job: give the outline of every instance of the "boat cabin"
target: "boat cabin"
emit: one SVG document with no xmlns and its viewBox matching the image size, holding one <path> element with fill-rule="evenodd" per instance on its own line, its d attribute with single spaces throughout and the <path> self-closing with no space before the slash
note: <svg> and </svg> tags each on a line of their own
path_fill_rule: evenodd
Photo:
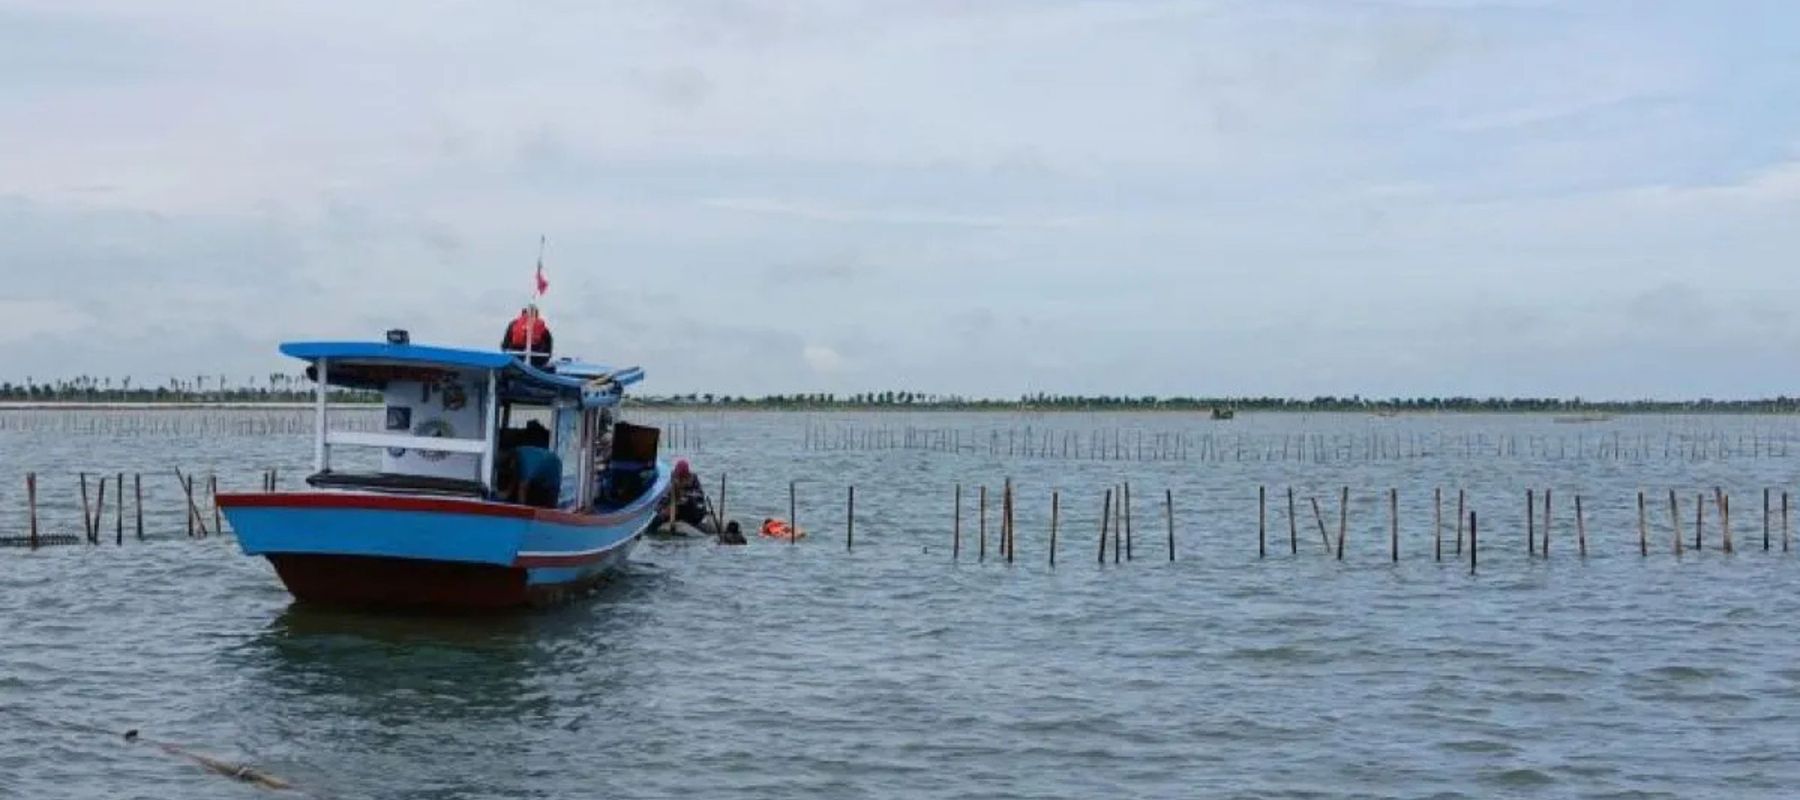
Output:
<svg viewBox="0 0 1800 800">
<path fill-rule="evenodd" d="M 615 369 L 563 359 L 538 369 L 510 353 L 414 345 L 398 330 L 385 342 L 299 342 L 282 344 L 281 353 L 309 362 L 308 375 L 316 381 L 315 471 L 306 481 L 317 489 L 472 498 L 516 502 L 524 496 L 503 483 L 514 463 L 533 463 L 542 471 L 560 467 L 560 480 L 549 501 L 538 504 L 577 512 L 622 507 L 655 482 L 657 430 L 628 425 L 615 419 L 626 388 L 644 377 L 641 368 Z M 327 386 L 381 393 L 380 431 L 334 428 Z"/>
</svg>

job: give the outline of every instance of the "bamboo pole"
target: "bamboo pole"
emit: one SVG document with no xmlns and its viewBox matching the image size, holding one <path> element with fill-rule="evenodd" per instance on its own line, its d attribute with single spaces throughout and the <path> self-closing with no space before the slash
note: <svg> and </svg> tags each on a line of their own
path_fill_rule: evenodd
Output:
<svg viewBox="0 0 1800 800">
<path fill-rule="evenodd" d="M 1478 520 L 1477 513 L 1471 509 L 1469 513 L 1469 552 L 1470 574 L 1476 575 L 1478 555 Z"/>
<path fill-rule="evenodd" d="M 94 536 L 89 499 L 87 479 L 86 472 L 81 472 L 79 476 L 82 505 L 82 514 L 84 526 L 84 536 L 88 542 L 92 543 Z"/>
<path fill-rule="evenodd" d="M 1014 552 L 1013 548 L 1012 485 L 1009 476 L 1005 481 L 1003 489 L 1002 508 L 1002 540 L 1001 545 L 1007 564 L 1013 563 Z"/>
<path fill-rule="evenodd" d="M 1546 488 L 1544 492 L 1544 502 L 1543 533 L 1541 553 L 1546 560 L 1550 554 L 1550 547 L 1553 521 L 1552 508 L 1552 489 Z"/>
<path fill-rule="evenodd" d="M 1434 487 L 1434 560 L 1438 562 L 1442 561 L 1442 496 L 1441 487 Z"/>
<path fill-rule="evenodd" d="M 34 472 L 25 472 L 25 510 L 31 519 L 31 550 L 38 550 L 38 474 Z"/>
<path fill-rule="evenodd" d="M 1347 511 L 1349 491 L 1346 485 L 1342 490 L 1340 497 L 1340 517 L 1337 540 L 1337 551 L 1336 556 L 1338 561 L 1343 561 L 1344 555 L 1347 527 Z"/>
<path fill-rule="evenodd" d="M 177 468 L 177 476 L 183 487 L 186 500 L 187 524 L 187 535 L 191 538 L 195 536 L 195 530 L 196 514 L 193 506 L 191 480 L 181 475 Z"/>
<path fill-rule="evenodd" d="M 1103 566 L 1106 561 L 1106 547 L 1109 523 L 1112 513 L 1112 489 L 1109 488 L 1106 492 L 1102 510 L 1098 552 L 1098 562 Z"/>
<path fill-rule="evenodd" d="M 1060 500 L 1059 491 L 1053 489 L 1052 498 L 1052 508 L 1048 559 L 1051 569 L 1055 566 L 1060 510 Z"/>
<path fill-rule="evenodd" d="M 1674 555 L 1678 557 L 1682 554 L 1683 548 L 1677 495 L 1676 490 L 1672 489 L 1669 492 L 1669 507 Z"/>
<path fill-rule="evenodd" d="M 1527 489 L 1526 494 L 1526 524 L 1528 536 L 1528 555 L 1535 556 L 1536 552 L 1535 529 L 1535 490 Z"/>
<path fill-rule="evenodd" d="M 213 532 L 220 534 L 224 533 L 221 516 L 221 512 L 217 500 L 217 481 L 216 474 L 209 472 L 208 484 L 209 501 L 211 505 L 214 523 Z"/>
<path fill-rule="evenodd" d="M 125 494 L 123 490 L 123 472 L 118 472 L 115 481 L 117 488 L 117 496 L 115 522 L 115 546 L 122 546 L 123 540 L 125 505 Z"/>
<path fill-rule="evenodd" d="M 846 519 L 846 551 L 853 551 L 854 529 L 855 491 L 854 485 L 848 485 Z"/>
<path fill-rule="evenodd" d="M 1789 504 L 1789 491 L 1783 490 L 1781 497 L 1782 541 L 1783 547 L 1783 552 L 1788 552 L 1790 547 L 1790 527 Z"/>
<path fill-rule="evenodd" d="M 1116 501 L 1113 506 L 1112 532 L 1113 536 L 1113 560 L 1115 564 L 1121 563 L 1124 546 L 1124 508 L 1127 499 L 1123 487 L 1119 485 L 1116 489 Z M 1117 445 L 1117 436 L 1115 432 L 1115 448 Z"/>
<path fill-rule="evenodd" d="M 1309 496 L 1309 500 L 1315 517 L 1315 521 L 1327 554 L 1331 554 L 1332 548 L 1330 538 L 1327 532 L 1316 496 Z"/>
<path fill-rule="evenodd" d="M 1715 487 L 1715 496 L 1716 506 L 1720 512 L 1723 551 L 1728 554 L 1734 552 L 1733 541 L 1731 533 L 1729 506 L 1729 496 L 1723 492 L 1720 487 Z"/>
<path fill-rule="evenodd" d="M 800 529 L 797 516 L 797 481 L 790 480 L 789 488 L 790 506 L 789 530 L 790 534 L 788 538 L 790 546 L 795 545 L 800 535 Z"/>
<path fill-rule="evenodd" d="M 1704 493 L 1697 494 L 1694 550 L 1698 552 L 1703 549 L 1703 540 L 1702 536 L 1703 526 Z"/>
<path fill-rule="evenodd" d="M 1266 487 L 1258 486 L 1258 543 L 1259 559 L 1266 558 Z M 1171 553 L 1173 548 L 1171 535 Z"/>
<path fill-rule="evenodd" d="M 134 473 L 134 509 L 136 537 L 140 540 L 144 539 L 143 508 L 141 481 L 141 473 Z"/>
<path fill-rule="evenodd" d="M 979 511 L 978 542 L 978 561 L 985 562 L 987 535 L 987 519 L 986 515 L 987 505 L 987 487 L 983 484 L 979 489 L 978 507 Z"/>
<path fill-rule="evenodd" d="M 1176 559 L 1174 522 L 1173 515 L 1173 504 L 1172 489 L 1165 489 L 1165 497 L 1166 519 L 1167 525 L 1168 559 L 1173 563 Z"/>
<path fill-rule="evenodd" d="M 726 506 L 727 477 L 725 471 L 720 472 L 718 504 L 715 513 L 715 523 L 719 532 L 724 533 L 729 524 Z M 273 490 L 274 471 L 271 469 L 271 490 Z"/>
<path fill-rule="evenodd" d="M 1290 535 L 1290 555 L 1297 555 L 1297 523 L 1295 509 L 1295 502 L 1293 489 L 1290 485 L 1287 489 L 1287 504 Z"/>
<path fill-rule="evenodd" d="M 98 488 L 98 492 L 94 509 L 91 527 L 91 544 L 98 545 L 102 531 L 101 526 L 106 503 L 107 478 L 102 475 Z"/>
<path fill-rule="evenodd" d="M 1399 560 L 1398 514 L 1397 507 L 1397 488 L 1390 488 L 1390 529 L 1391 561 L 1396 564 Z"/>
<path fill-rule="evenodd" d="M 1638 525 L 1640 536 L 1640 555 L 1646 558 L 1648 554 L 1648 529 L 1645 494 L 1641 489 L 1637 494 Z"/>
<path fill-rule="evenodd" d="M 1459 487 L 1457 505 L 1457 522 L 1455 551 L 1458 556 L 1462 555 L 1463 549 L 1466 490 Z"/>
<path fill-rule="evenodd" d="M 1130 485 L 1127 480 L 1124 484 L 1123 505 L 1125 546 L 1124 553 L 1126 561 L 1131 561 L 1133 557 L 1133 538 L 1132 509 Z"/>
<path fill-rule="evenodd" d="M 953 561 L 958 559 L 960 554 L 960 530 L 961 508 L 961 485 L 957 483 L 954 490 L 953 527 L 953 538 L 952 545 Z"/>
<path fill-rule="evenodd" d="M 1771 510 L 1771 491 L 1766 486 L 1763 491 L 1763 511 L 1762 516 L 1763 548 L 1766 553 L 1771 547 L 1770 514 Z"/>
<path fill-rule="evenodd" d="M 1574 499 L 1578 537 L 1578 554 L 1580 558 L 1585 559 L 1587 554 L 1587 544 L 1581 494 L 1577 493 Z"/>
</svg>

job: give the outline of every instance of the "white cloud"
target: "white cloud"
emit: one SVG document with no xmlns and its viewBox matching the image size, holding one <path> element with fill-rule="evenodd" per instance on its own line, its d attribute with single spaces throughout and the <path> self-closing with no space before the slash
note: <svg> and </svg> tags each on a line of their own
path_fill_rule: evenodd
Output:
<svg viewBox="0 0 1800 800">
<path fill-rule="evenodd" d="M 822 376 L 829 376 L 842 371 L 846 364 L 845 358 L 836 350 L 828 346 L 817 344 L 807 344 L 802 351 L 802 357 L 810 369 Z"/>
</svg>

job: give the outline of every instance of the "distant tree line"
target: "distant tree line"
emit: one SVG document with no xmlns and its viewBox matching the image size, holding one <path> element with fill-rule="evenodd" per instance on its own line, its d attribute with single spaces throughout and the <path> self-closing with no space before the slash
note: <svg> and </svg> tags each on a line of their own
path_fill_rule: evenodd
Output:
<svg viewBox="0 0 1800 800">
<path fill-rule="evenodd" d="M 236 383 L 224 375 L 195 375 L 192 379 L 174 378 L 154 386 L 135 383 L 133 377 L 83 376 L 40 382 L 29 376 L 22 382 L 0 381 L 0 401 L 28 402 L 117 403 L 218 403 L 307 402 L 313 399 L 313 383 L 302 374 L 271 373 L 262 377 L 252 377 Z M 354 402 L 378 400 L 380 395 L 370 392 L 338 389 L 331 392 L 332 401 Z"/>
<path fill-rule="evenodd" d="M 1413 398 L 1383 398 L 1320 396 L 1308 399 L 1269 397 L 1207 397 L 1095 396 L 1036 393 L 1012 399 L 981 398 L 903 390 L 875 392 L 774 394 L 755 397 L 725 394 L 635 395 L 632 400 L 639 405 L 810 410 L 893 409 L 967 410 L 1146 410 L 1209 411 L 1213 409 L 1306 412 L 1539 412 L 1581 414 L 1620 413 L 1743 413 L 1800 412 L 1800 398 L 1784 396 L 1741 400 L 1625 400 L 1591 401 L 1580 398 L 1421 397 Z M 312 382 L 302 374 L 272 373 L 235 382 L 225 375 L 195 375 L 192 379 L 174 378 L 154 386 L 137 385 L 131 377 L 81 376 L 40 383 L 29 376 L 22 382 L 0 381 L 0 401 L 55 402 L 204 403 L 305 402 L 313 400 Z M 379 399 L 373 392 L 333 390 L 333 401 L 371 401 Z"/>
<path fill-rule="evenodd" d="M 1146 410 L 1209 411 L 1213 409 L 1304 412 L 1539 412 L 1585 414 L 1614 413 L 1739 413 L 1800 412 L 1800 398 L 1784 396 L 1745 400 L 1623 400 L 1591 401 L 1580 398 L 1423 397 L 1413 398 L 1381 398 L 1320 396 L 1309 399 L 1270 397 L 1188 397 L 1056 395 L 1041 393 L 1021 396 L 1016 399 L 979 398 L 908 391 L 884 391 L 840 395 L 833 393 L 780 394 L 757 397 L 706 394 L 640 395 L 635 399 L 644 405 L 765 408 L 815 410 L 905 408 L 953 410 Z"/>
</svg>

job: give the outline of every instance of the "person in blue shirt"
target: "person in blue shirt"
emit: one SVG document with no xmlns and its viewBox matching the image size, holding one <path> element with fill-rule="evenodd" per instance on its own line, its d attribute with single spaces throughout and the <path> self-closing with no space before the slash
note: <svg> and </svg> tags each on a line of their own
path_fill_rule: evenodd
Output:
<svg viewBox="0 0 1800 800">
<path fill-rule="evenodd" d="M 502 452 L 496 466 L 496 486 L 502 501 L 547 508 L 557 508 L 562 480 L 562 467 L 559 456 L 547 448 L 532 446 L 518 446 Z"/>
</svg>

